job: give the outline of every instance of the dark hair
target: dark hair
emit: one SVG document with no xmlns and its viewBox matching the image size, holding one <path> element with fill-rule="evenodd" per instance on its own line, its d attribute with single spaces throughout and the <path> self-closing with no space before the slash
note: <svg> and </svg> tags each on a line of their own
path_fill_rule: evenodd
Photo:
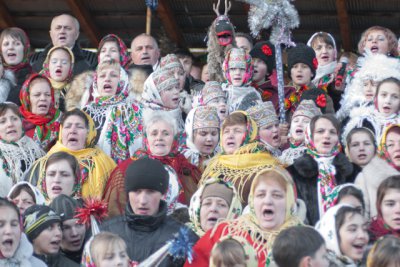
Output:
<svg viewBox="0 0 400 267">
<path fill-rule="evenodd" d="M 378 212 L 379 215 L 382 216 L 380 207 L 382 203 L 384 197 L 388 189 L 395 189 L 400 190 L 400 175 L 392 175 L 394 176 L 390 176 L 381 182 L 378 188 L 377 193 L 376 208 Z"/>
<path fill-rule="evenodd" d="M 212 251 L 210 256 L 212 261 L 215 266 L 235 266 L 236 264 L 245 265 L 246 258 L 244 249 L 241 244 L 237 241 L 233 239 L 226 239 L 216 244 Z"/>
<path fill-rule="evenodd" d="M 86 128 L 89 128 L 89 120 L 84 112 L 79 109 L 75 108 L 75 109 L 68 111 L 64 113 L 61 119 L 61 125 L 63 126 L 66 119 L 71 116 L 77 116 L 83 119 L 85 123 Z"/>
<path fill-rule="evenodd" d="M 28 51 L 26 45 L 29 44 L 29 40 L 27 35 L 26 35 L 25 31 L 17 27 L 11 27 L 3 30 L 0 35 L 0 46 L 1 46 L 6 36 L 10 36 L 12 38 L 21 42 L 24 48 L 24 54 L 24 58 L 28 56 L 25 53 L 29 53 L 31 51 Z M 2 55 L 1 51 L 0 54 Z"/>
<path fill-rule="evenodd" d="M 367 263 L 366 267 L 387 267 L 391 264 L 395 263 L 395 266 L 398 267 L 400 266 L 400 239 L 392 235 L 386 235 L 379 239 L 375 244 L 368 254 Z"/>
<path fill-rule="evenodd" d="M 327 44 L 332 46 L 336 50 L 335 45 L 333 41 L 333 35 L 332 37 L 327 34 L 329 33 L 324 32 L 320 32 L 316 34 L 311 41 L 311 46 L 314 50 L 314 45 L 315 45 L 317 41 L 323 42 Z"/>
<path fill-rule="evenodd" d="M 343 206 L 338 209 L 338 210 L 335 217 L 336 219 L 335 227 L 336 231 L 337 238 L 339 245 L 341 240 L 340 238 L 339 231 L 345 222 L 346 216 L 348 214 L 352 217 L 357 214 L 358 214 L 361 216 L 363 216 L 359 209 L 349 206 Z"/>
<path fill-rule="evenodd" d="M 399 89 L 399 93 L 400 91 L 400 80 L 397 80 L 399 79 L 392 77 L 388 77 L 390 78 L 387 78 L 379 82 L 377 86 L 376 92 L 376 96 L 378 96 L 380 88 L 383 84 L 388 83 L 392 83 L 396 84 Z"/>
<path fill-rule="evenodd" d="M 318 115 L 312 118 L 310 122 L 310 128 L 312 137 L 315 129 L 315 125 L 318 120 L 323 118 L 329 120 L 337 131 L 338 136 L 340 136 L 340 130 L 341 126 L 339 121 L 331 114 L 321 114 L 323 115 Z"/>
<path fill-rule="evenodd" d="M 365 204 L 363 194 L 363 192 L 359 189 L 353 186 L 347 186 L 345 187 L 339 191 L 337 199 L 338 204 L 340 202 L 342 198 L 349 195 L 354 197 L 358 200 L 360 201 L 363 210 L 362 213 L 365 209 Z"/>
<path fill-rule="evenodd" d="M 21 118 L 22 121 L 21 114 L 17 105 L 13 103 L 9 102 L 3 102 L 5 103 L 0 103 L 0 116 L 2 116 L 9 110 L 10 110 L 16 115 Z"/>
<path fill-rule="evenodd" d="M 274 242 L 272 251 L 274 259 L 278 266 L 283 267 L 298 267 L 302 258 L 309 256 L 314 257 L 316 253 L 325 243 L 324 239 L 318 231 L 311 227 L 307 226 L 294 226 L 284 230 L 279 233 Z"/>
<path fill-rule="evenodd" d="M 0 207 L 8 207 L 14 210 L 17 214 L 18 218 L 20 218 L 20 212 L 18 207 L 12 202 L 5 198 L 0 197 Z M 21 225 L 20 219 L 19 222 Z"/>
<path fill-rule="evenodd" d="M 247 118 L 244 114 L 239 112 L 235 112 L 228 115 L 224 120 L 222 124 L 221 130 L 223 131 L 226 127 L 236 125 L 247 125 Z"/>
<path fill-rule="evenodd" d="M 349 148 L 350 145 L 352 136 L 357 133 L 366 133 L 369 137 L 374 146 L 375 150 L 377 149 L 377 146 L 374 133 L 369 129 L 365 127 L 357 127 L 352 129 L 351 129 L 349 133 L 347 134 L 346 139 L 346 143 Z"/>
<path fill-rule="evenodd" d="M 97 54 L 98 53 L 99 55 L 102 48 L 106 42 L 113 42 L 117 44 L 118 51 L 120 52 L 119 41 L 113 36 L 107 36 L 102 39 L 101 40 L 99 44 L 98 50 Z"/>
<path fill-rule="evenodd" d="M 15 187 L 15 189 L 10 193 L 9 198 L 12 199 L 16 198 L 17 197 L 21 194 L 22 191 L 24 191 L 30 195 L 36 204 L 36 198 L 34 193 L 32 189 L 28 184 L 24 183 L 25 184 L 21 184 Z"/>
<path fill-rule="evenodd" d="M 75 180 L 78 181 L 80 180 L 81 175 L 80 171 L 80 167 L 79 163 L 75 157 L 75 156 L 72 155 L 66 152 L 60 151 L 61 152 L 57 152 L 49 156 L 48 160 L 47 158 L 45 169 L 50 165 L 61 160 L 66 160 L 69 164 L 75 176 Z"/>
<path fill-rule="evenodd" d="M 189 49 L 185 48 L 178 48 L 172 53 L 174 54 L 179 58 L 190 57 L 193 61 L 194 56 L 193 55 L 190 51 Z"/>
</svg>

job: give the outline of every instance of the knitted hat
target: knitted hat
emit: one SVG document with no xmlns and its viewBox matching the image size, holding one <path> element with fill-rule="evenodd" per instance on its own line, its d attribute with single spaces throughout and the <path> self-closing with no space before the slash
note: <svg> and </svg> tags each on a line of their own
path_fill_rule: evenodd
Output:
<svg viewBox="0 0 400 267">
<path fill-rule="evenodd" d="M 203 106 L 199 106 L 196 110 L 194 115 L 193 124 L 193 130 L 205 128 L 220 128 L 220 121 L 218 115 L 217 109 L 215 107 Z"/>
<path fill-rule="evenodd" d="M 183 69 L 183 67 L 178 57 L 174 54 L 169 54 L 164 57 L 161 58 L 160 63 L 160 68 L 163 69 L 170 69 L 179 68 Z"/>
<path fill-rule="evenodd" d="M 275 69 L 275 49 L 271 42 L 267 41 L 264 41 L 256 43 L 252 50 L 250 51 L 250 55 L 254 58 L 252 59 L 257 58 L 261 60 L 266 64 L 268 69 L 268 73 L 272 73 L 273 69 Z"/>
<path fill-rule="evenodd" d="M 208 81 L 210 82 L 206 82 L 202 90 L 202 92 L 203 104 L 207 104 L 212 100 L 216 98 L 222 97 L 226 98 L 226 93 L 223 91 L 220 83 L 216 81 Z"/>
<path fill-rule="evenodd" d="M 153 73 L 153 80 L 158 92 L 176 87 L 179 88 L 179 81 L 173 76 L 169 70 L 165 69 L 163 70 L 161 69 Z"/>
<path fill-rule="evenodd" d="M 310 67 L 312 74 L 313 74 L 311 78 L 315 77 L 317 66 L 318 68 L 318 60 L 317 62 L 315 51 L 310 47 L 302 43 L 299 43 L 294 47 L 288 50 L 288 54 L 287 58 L 288 62 L 288 74 L 290 79 L 291 77 L 291 70 L 295 64 L 300 63 L 306 64 Z"/>
<path fill-rule="evenodd" d="M 140 189 L 149 189 L 157 191 L 161 193 L 161 194 L 165 194 L 167 191 L 169 183 L 169 174 L 160 161 L 148 158 L 143 158 L 137 160 L 130 164 L 126 171 L 125 178 L 125 189 L 127 193 Z"/>
<path fill-rule="evenodd" d="M 325 114 L 327 103 L 327 95 L 325 91 L 323 89 L 317 88 L 314 87 L 303 92 L 300 101 L 301 102 L 305 100 L 312 100 L 321 111 L 324 115 Z"/>
<path fill-rule="evenodd" d="M 227 203 L 229 207 L 231 203 L 233 195 L 233 190 L 222 183 L 211 183 L 213 184 L 206 185 L 206 186 L 203 191 L 201 198 L 203 200 L 207 198 L 208 197 L 218 197 L 224 199 Z"/>
<path fill-rule="evenodd" d="M 259 104 L 248 109 L 247 112 L 252 119 L 257 123 L 258 128 L 268 125 L 274 124 L 279 122 L 279 120 L 274 107 L 271 101 L 267 101 Z"/>
<path fill-rule="evenodd" d="M 296 117 L 297 116 L 304 116 L 309 118 L 310 119 L 311 119 L 316 116 L 322 114 L 321 111 L 316 105 L 313 100 L 304 100 L 300 102 L 300 103 L 293 114 L 292 118 Z"/>
<path fill-rule="evenodd" d="M 233 68 L 237 68 L 246 69 L 246 53 L 244 49 L 238 48 L 232 48 L 229 54 L 228 68 L 230 69 Z"/>
<path fill-rule="evenodd" d="M 53 199 L 49 206 L 52 209 L 60 216 L 62 222 L 68 220 L 73 219 L 76 214 L 76 210 L 77 208 L 81 208 L 84 206 L 79 201 L 69 196 L 67 196 L 62 194 Z"/>
<path fill-rule="evenodd" d="M 33 205 L 26 210 L 24 214 L 24 226 L 25 230 L 24 231 L 28 237 L 31 242 L 39 236 L 41 232 L 46 229 L 54 223 L 61 222 L 61 218 L 51 209 L 47 206 L 41 205 Z"/>
</svg>

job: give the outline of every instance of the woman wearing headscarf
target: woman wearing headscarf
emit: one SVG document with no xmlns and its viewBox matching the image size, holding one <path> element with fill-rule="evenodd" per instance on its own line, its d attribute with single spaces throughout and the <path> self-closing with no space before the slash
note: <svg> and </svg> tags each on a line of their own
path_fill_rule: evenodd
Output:
<svg viewBox="0 0 400 267">
<path fill-rule="evenodd" d="M 44 75 L 38 74 L 32 74 L 24 83 L 21 89 L 20 94 L 21 104 L 20 111 L 24 119 L 23 124 L 27 136 L 31 137 L 44 151 L 49 151 L 52 146 L 54 145 L 57 140 L 59 131 L 61 115 L 62 115 L 61 111 L 55 107 L 54 90 L 49 80 Z"/>
</svg>

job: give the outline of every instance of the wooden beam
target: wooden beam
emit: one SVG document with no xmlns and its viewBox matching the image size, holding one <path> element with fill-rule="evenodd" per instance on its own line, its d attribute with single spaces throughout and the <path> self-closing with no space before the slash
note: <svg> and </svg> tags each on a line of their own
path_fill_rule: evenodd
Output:
<svg viewBox="0 0 400 267">
<path fill-rule="evenodd" d="M 336 6 L 341 37 L 343 49 L 346 51 L 351 51 L 352 45 L 351 32 L 350 28 L 349 17 L 346 4 L 346 0 L 336 0 Z"/>
<path fill-rule="evenodd" d="M 4 29 L 10 27 L 15 27 L 16 25 L 11 15 L 8 10 L 8 9 L 3 0 L 0 0 L 0 29 Z"/>
<path fill-rule="evenodd" d="M 67 2 L 73 14 L 78 20 L 80 24 L 80 26 L 86 34 L 93 46 L 97 48 L 99 44 L 100 38 L 99 30 L 98 29 L 91 15 L 86 8 L 83 3 L 83 1 L 77 0 L 67 0 Z"/>
<path fill-rule="evenodd" d="M 163 24 L 164 27 L 169 38 L 179 46 L 183 47 L 185 46 L 184 42 L 180 28 L 178 25 L 172 10 L 170 6 L 169 5 L 167 0 L 159 0 L 157 11 L 158 16 Z"/>
</svg>

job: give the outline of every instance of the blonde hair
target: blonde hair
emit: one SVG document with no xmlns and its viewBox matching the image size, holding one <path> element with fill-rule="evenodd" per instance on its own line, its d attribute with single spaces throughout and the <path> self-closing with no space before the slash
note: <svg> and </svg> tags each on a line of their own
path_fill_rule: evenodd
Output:
<svg viewBox="0 0 400 267">
<path fill-rule="evenodd" d="M 98 73 L 103 70 L 105 69 L 109 69 L 111 68 L 117 70 L 119 73 L 121 68 L 120 64 L 115 61 L 111 60 L 112 61 L 105 61 L 100 63 L 97 68 L 96 72 Z"/>
<path fill-rule="evenodd" d="M 246 261 L 245 252 L 241 244 L 237 241 L 233 239 L 226 239 L 221 242 L 216 244 L 213 249 L 210 256 L 210 266 L 221 267 L 228 267 L 226 266 L 235 267 L 246 267 Z"/>
<path fill-rule="evenodd" d="M 98 266 L 100 260 L 103 259 L 104 255 L 111 251 L 115 248 L 119 248 L 125 250 L 126 252 L 127 247 L 125 242 L 122 238 L 115 234 L 108 232 L 102 232 L 93 237 L 90 247 L 90 253 L 92 256 L 93 262 Z M 127 259 L 128 261 L 128 256 Z"/>
<path fill-rule="evenodd" d="M 400 265 L 400 239 L 392 235 L 388 235 L 383 237 L 377 241 L 369 253 L 367 258 L 367 262 L 366 267 L 384 267 L 393 266 L 390 264 L 394 264 L 394 266 L 399 267 Z"/>
<path fill-rule="evenodd" d="M 369 34 L 375 31 L 382 31 L 387 39 L 388 39 L 388 48 L 390 55 L 394 56 L 398 56 L 398 51 L 397 49 L 398 43 L 396 35 L 389 29 L 384 27 L 378 26 L 372 26 L 363 32 L 359 42 L 358 45 L 358 52 L 362 55 L 365 51 L 365 44 Z"/>
</svg>

